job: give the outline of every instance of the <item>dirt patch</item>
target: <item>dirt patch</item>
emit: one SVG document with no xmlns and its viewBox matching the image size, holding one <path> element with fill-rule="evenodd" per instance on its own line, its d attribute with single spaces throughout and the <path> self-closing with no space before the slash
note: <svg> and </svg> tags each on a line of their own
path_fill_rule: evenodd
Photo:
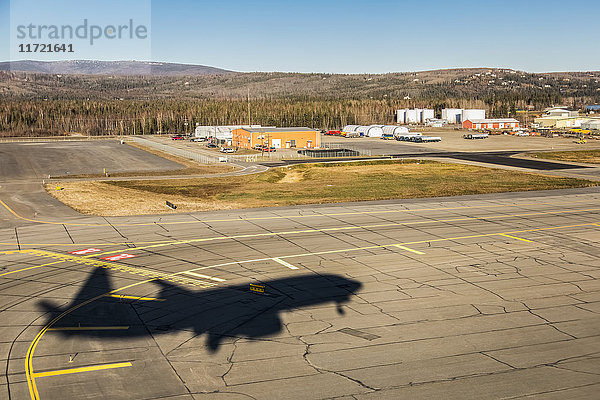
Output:
<svg viewBox="0 0 600 400">
<path fill-rule="evenodd" d="M 278 182 L 281 183 L 293 183 L 302 181 L 304 178 L 304 173 L 301 172 L 296 169 L 288 169 L 288 171 L 285 171 L 285 176 Z"/>
<path fill-rule="evenodd" d="M 243 205 L 232 202 L 225 202 L 208 199 L 204 200 L 198 196 L 193 198 L 182 195 L 168 195 L 161 193 L 153 193 L 148 191 L 114 186 L 101 182 L 64 182 L 45 186 L 48 193 L 62 202 L 70 206 L 79 212 L 86 214 L 103 215 L 137 215 L 216 210 L 243 208 Z M 177 205 L 177 210 L 173 211 L 166 206 L 166 200 Z M 64 190 L 57 191 L 56 186 L 62 187 Z"/>
</svg>

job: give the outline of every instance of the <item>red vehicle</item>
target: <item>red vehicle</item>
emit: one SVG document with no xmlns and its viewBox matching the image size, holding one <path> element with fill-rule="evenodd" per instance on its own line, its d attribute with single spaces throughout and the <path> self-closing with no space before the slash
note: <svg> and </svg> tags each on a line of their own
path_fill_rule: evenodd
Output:
<svg viewBox="0 0 600 400">
<path fill-rule="evenodd" d="M 338 130 L 336 131 L 332 130 L 325 132 L 325 135 L 335 135 L 337 136 L 342 134 L 342 132 Z"/>
<path fill-rule="evenodd" d="M 260 150 L 264 152 L 276 152 L 276 148 L 274 147 L 270 147 L 264 146 L 259 149 Z"/>
<path fill-rule="evenodd" d="M 175 135 L 170 138 L 173 140 L 185 140 L 185 137 L 181 135 Z"/>
</svg>

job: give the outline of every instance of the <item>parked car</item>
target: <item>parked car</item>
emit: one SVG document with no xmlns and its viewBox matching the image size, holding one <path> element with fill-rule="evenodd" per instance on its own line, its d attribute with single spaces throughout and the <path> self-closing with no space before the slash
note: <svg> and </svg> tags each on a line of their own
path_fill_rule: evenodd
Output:
<svg viewBox="0 0 600 400">
<path fill-rule="evenodd" d="M 382 140 L 393 140 L 395 139 L 393 134 L 383 134 L 381 137 Z"/>
<path fill-rule="evenodd" d="M 233 148 L 223 147 L 219 150 L 223 153 L 233 153 L 236 151 Z"/>
<path fill-rule="evenodd" d="M 208 143 L 207 142 L 206 147 L 211 148 L 216 148 L 217 146 L 213 143 Z"/>
<path fill-rule="evenodd" d="M 470 134 L 463 135 L 463 138 L 466 139 L 483 139 L 488 138 L 488 134 L 477 133 L 475 134 L 470 133 Z"/>
<path fill-rule="evenodd" d="M 185 136 L 181 135 L 175 135 L 170 138 L 173 140 L 185 140 Z"/>
<path fill-rule="evenodd" d="M 264 152 L 276 152 L 276 148 L 275 147 L 271 147 L 265 146 L 258 149 Z"/>
<path fill-rule="evenodd" d="M 208 140 L 205 138 L 198 137 L 194 137 L 190 139 L 193 142 L 202 142 Z"/>
</svg>

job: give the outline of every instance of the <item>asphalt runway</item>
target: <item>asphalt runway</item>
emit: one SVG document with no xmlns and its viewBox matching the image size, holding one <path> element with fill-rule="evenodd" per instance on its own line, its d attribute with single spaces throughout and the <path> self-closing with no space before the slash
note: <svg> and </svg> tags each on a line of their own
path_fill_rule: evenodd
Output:
<svg viewBox="0 0 600 400">
<path fill-rule="evenodd" d="M 22 216 L 11 207 L 16 201 L 0 206 L 0 339 L 1 358 L 0 398 L 13 399 L 427 399 L 573 398 L 595 399 L 600 388 L 600 188 L 488 195 L 174 215 L 108 218 L 78 216 L 59 207 Z"/>
<path fill-rule="evenodd" d="M 42 179 L 50 177 L 84 174 L 102 174 L 105 169 L 108 173 L 150 171 L 161 171 L 181 169 L 183 166 L 134 147 L 120 144 L 118 140 L 96 140 L 94 141 L 85 141 L 26 142 L 4 143 L 0 144 L 0 182 L 27 179 Z"/>
</svg>

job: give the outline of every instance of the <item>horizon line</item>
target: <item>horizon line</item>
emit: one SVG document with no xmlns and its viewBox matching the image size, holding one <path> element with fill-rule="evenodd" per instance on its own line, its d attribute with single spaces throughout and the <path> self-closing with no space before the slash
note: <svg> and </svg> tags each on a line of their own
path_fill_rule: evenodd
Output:
<svg viewBox="0 0 600 400">
<path fill-rule="evenodd" d="M 209 65 L 167 61 L 131 60 L 108 60 L 86 59 L 54 60 L 45 60 L 24 59 L 20 60 L 14 60 L 0 61 L 0 64 L 8 63 L 23 62 L 57 63 L 62 62 L 76 62 L 80 61 L 89 62 L 103 62 L 107 63 L 128 62 L 155 64 L 171 64 L 220 69 L 227 72 L 242 73 L 278 73 L 301 74 L 317 74 L 340 75 L 374 75 L 397 74 L 424 72 L 463 70 L 505 70 L 535 74 L 569 73 L 567 72 L 580 73 L 600 73 L 600 70 L 572 70 L 550 71 L 529 71 L 505 67 L 494 67 L 480 66 L 476 67 L 470 66 L 443 67 L 419 70 L 394 71 L 384 72 L 334 72 L 312 71 L 308 72 L 296 71 L 265 71 L 240 71 L 227 69 L 224 67 L 218 67 Z M 14 71 L 17 72 L 33 72 L 31 71 Z"/>
</svg>

